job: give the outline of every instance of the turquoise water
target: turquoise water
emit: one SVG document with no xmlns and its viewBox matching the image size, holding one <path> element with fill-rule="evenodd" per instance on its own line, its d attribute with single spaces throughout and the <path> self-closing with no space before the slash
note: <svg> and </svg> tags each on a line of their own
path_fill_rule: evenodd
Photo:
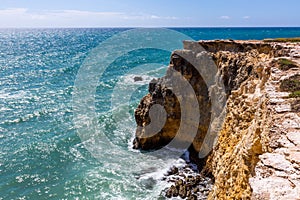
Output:
<svg viewBox="0 0 300 200">
<path fill-rule="evenodd" d="M 99 160 L 93 157 L 79 137 L 73 122 L 72 97 L 74 83 L 78 70 L 91 50 L 110 37 L 128 29 L 0 29 L 0 199 L 147 199 L 157 199 L 163 186 L 152 177 L 159 176 L 161 161 L 147 161 L 140 159 L 135 160 L 108 156 L 115 153 L 120 154 L 129 152 L 132 156 L 141 152 L 131 150 L 131 143 L 135 128 L 135 123 L 118 131 L 111 121 L 111 95 L 120 78 L 123 87 L 132 82 L 134 74 L 129 77 L 128 72 L 136 66 L 151 63 L 160 63 L 167 65 L 169 61 L 170 53 L 162 50 L 144 49 L 131 52 L 117 59 L 105 72 L 99 81 L 95 98 L 95 106 L 98 122 L 105 127 L 107 137 L 114 144 L 119 147 L 118 151 L 111 149 L 104 149 L 103 155 L 109 155 Z M 257 39 L 283 37 L 300 37 L 300 28 L 176 28 L 175 30 L 186 34 L 196 40 L 203 39 Z M 147 93 L 147 82 L 153 78 L 162 76 L 165 72 L 165 67 L 154 67 L 143 74 L 143 81 L 135 83 L 139 87 L 130 99 L 130 109 L 131 116 L 141 97 Z M 149 170 L 142 172 L 136 163 L 147 166 Z M 156 175 L 151 173 L 158 171 Z"/>
</svg>

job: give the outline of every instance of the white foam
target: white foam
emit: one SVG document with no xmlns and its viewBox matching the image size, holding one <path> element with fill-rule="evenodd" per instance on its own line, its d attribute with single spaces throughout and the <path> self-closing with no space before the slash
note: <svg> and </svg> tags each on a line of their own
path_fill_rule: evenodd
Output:
<svg viewBox="0 0 300 200">
<path fill-rule="evenodd" d="M 3 90 L 1 91 L 0 92 L 0 98 L 3 99 L 22 99 L 29 96 L 27 92 L 23 90 L 12 93 L 10 93 L 4 90 Z"/>
<path fill-rule="evenodd" d="M 0 110 L 0 112 L 7 111 L 13 110 L 12 109 L 4 107 L 1 107 Z"/>
</svg>

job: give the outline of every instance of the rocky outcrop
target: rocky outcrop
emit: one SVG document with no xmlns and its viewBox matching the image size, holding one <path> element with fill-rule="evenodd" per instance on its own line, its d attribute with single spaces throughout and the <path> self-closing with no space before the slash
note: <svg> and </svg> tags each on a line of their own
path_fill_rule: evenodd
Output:
<svg viewBox="0 0 300 200">
<path fill-rule="evenodd" d="M 181 141 L 191 143 L 190 150 L 197 153 L 207 144 L 205 139 L 210 129 L 216 128 L 210 124 L 224 112 L 215 112 L 213 107 L 216 85 L 210 83 L 208 78 L 195 67 L 195 63 L 186 58 L 192 56 L 199 60 L 202 66 L 210 66 L 209 61 L 201 60 L 203 56 L 209 56 L 214 63 L 217 71 L 209 70 L 205 72 L 214 72 L 215 81 L 220 77 L 224 86 L 224 95 L 227 100 L 223 124 L 218 130 L 214 145 L 209 155 L 202 159 L 203 166 L 202 173 L 212 174 L 214 181 L 208 199 L 297 199 L 300 195 L 300 106 L 300 88 L 300 79 L 299 57 L 299 43 L 282 43 L 255 41 L 233 41 L 229 40 L 223 41 L 212 41 L 184 42 L 184 50 L 174 51 L 171 57 L 171 61 L 165 77 L 152 81 L 149 85 L 149 94 L 143 98 L 135 112 L 135 116 L 138 126 L 133 147 L 147 150 L 159 148 L 167 144 L 175 138 Z M 172 91 L 176 84 L 170 87 L 172 79 L 179 74 L 185 78 L 195 93 L 198 105 L 184 106 L 190 113 L 196 109 L 199 113 L 199 119 L 194 119 L 197 123 L 190 122 L 189 125 L 197 127 L 196 137 L 192 141 L 187 128 L 186 133 L 177 138 L 176 134 L 180 128 L 182 121 L 182 108 L 180 104 L 182 96 Z M 152 105 L 160 105 L 162 109 L 155 112 L 151 112 Z M 153 123 L 157 121 L 166 123 Z"/>
<path fill-rule="evenodd" d="M 198 111 L 200 115 L 199 123 L 192 125 L 193 126 L 197 126 L 197 134 L 195 138 L 197 138 L 194 142 L 195 149 L 200 147 L 199 141 L 202 141 L 208 129 L 210 118 L 210 103 L 208 89 L 203 79 L 199 73 L 191 64 L 181 57 L 175 51 L 171 57 L 171 61 L 165 77 L 152 81 L 149 85 L 149 94 L 143 98 L 135 112 L 135 117 L 138 127 L 136 133 L 136 137 L 134 141 L 134 147 L 146 150 L 151 149 L 156 149 L 166 145 L 174 138 L 179 130 L 181 124 L 182 114 L 181 112 L 183 108 L 178 99 L 183 94 L 176 95 L 172 89 L 173 88 L 178 87 L 182 84 L 179 80 L 174 82 L 174 77 L 176 77 L 178 72 L 185 78 L 192 87 L 192 90 L 195 91 L 195 95 L 198 103 L 197 107 L 188 104 L 184 106 L 185 112 L 191 113 L 193 109 Z M 154 109 L 153 108 L 155 116 L 151 116 L 151 109 L 154 105 L 161 105 L 166 113 L 166 120 L 164 120 L 164 113 Z M 186 134 L 182 135 L 178 140 L 185 142 L 191 143 L 193 139 L 185 129 Z M 179 93 L 184 91 L 187 88 L 179 88 Z M 160 122 L 165 122 L 164 126 L 161 129 Z M 153 121 L 151 123 L 151 117 Z"/>
</svg>

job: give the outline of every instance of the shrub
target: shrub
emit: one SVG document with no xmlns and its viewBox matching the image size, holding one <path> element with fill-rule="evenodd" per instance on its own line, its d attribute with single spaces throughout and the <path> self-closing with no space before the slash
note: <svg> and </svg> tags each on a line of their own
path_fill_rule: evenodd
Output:
<svg viewBox="0 0 300 200">
<path fill-rule="evenodd" d="M 295 75 L 291 77 L 282 81 L 280 87 L 281 91 L 289 92 L 293 92 L 300 91 L 300 75 Z"/>
<path fill-rule="evenodd" d="M 284 70 L 285 71 L 291 68 L 298 68 L 298 65 L 294 62 L 290 60 L 283 58 L 282 58 L 278 60 L 278 64 L 279 64 L 278 68 L 281 70 Z"/>
<path fill-rule="evenodd" d="M 299 91 L 291 92 L 293 93 L 289 94 L 289 97 L 292 98 L 296 98 L 300 97 L 300 89 Z"/>
</svg>

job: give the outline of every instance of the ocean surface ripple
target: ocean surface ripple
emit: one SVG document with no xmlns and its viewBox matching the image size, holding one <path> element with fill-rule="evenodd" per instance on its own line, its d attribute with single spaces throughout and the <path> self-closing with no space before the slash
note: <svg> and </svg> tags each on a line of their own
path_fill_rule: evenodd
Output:
<svg viewBox="0 0 300 200">
<path fill-rule="evenodd" d="M 158 199 L 163 186 L 158 180 L 163 171 L 158 171 L 160 162 L 153 161 L 153 166 L 147 166 L 149 170 L 140 172 L 135 163 L 149 165 L 149 161 L 125 159 L 112 160 L 108 155 L 113 154 L 129 153 L 133 155 L 142 153 L 131 149 L 131 143 L 135 128 L 135 123 L 119 130 L 111 124 L 111 95 L 116 84 L 124 88 L 129 84 L 133 84 L 134 74 L 126 75 L 126 73 L 138 65 L 150 63 L 161 63 L 168 66 L 170 53 L 159 50 L 149 49 L 138 50 L 124 55 L 116 60 L 104 74 L 99 81 L 95 97 L 96 101 L 95 105 L 99 123 L 105 127 L 105 133 L 111 142 L 119 147 L 119 150 L 109 149 L 104 149 L 102 159 L 96 159 L 87 150 L 77 134 L 73 121 L 72 108 L 71 102 L 74 82 L 77 72 L 90 51 L 105 39 L 128 29 L 0 29 L 0 199 Z M 300 28 L 177 28 L 175 29 L 197 40 L 202 39 L 259 39 L 277 37 L 294 37 L 300 35 Z M 164 76 L 165 67 L 149 70 L 143 76 L 137 91 L 132 95 L 130 106 L 131 116 L 139 101 L 147 92 L 147 84 L 152 78 Z M 127 110 L 120 107 L 119 114 Z M 130 167 L 132 171 L 126 171 Z"/>
</svg>

